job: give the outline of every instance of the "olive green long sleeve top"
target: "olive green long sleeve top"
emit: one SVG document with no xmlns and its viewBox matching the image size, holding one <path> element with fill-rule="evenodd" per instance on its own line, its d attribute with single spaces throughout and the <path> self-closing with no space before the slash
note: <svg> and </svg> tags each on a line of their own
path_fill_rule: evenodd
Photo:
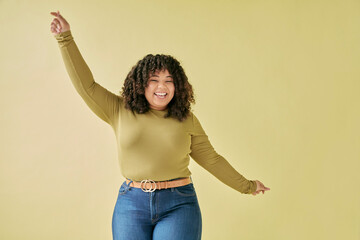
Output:
<svg viewBox="0 0 360 240">
<path fill-rule="evenodd" d="M 187 119 L 181 122 L 174 118 L 163 118 L 167 110 L 162 111 L 151 109 L 147 112 L 142 114 L 137 114 L 125 108 L 124 98 L 109 91 L 94 81 L 92 73 L 83 58 L 75 42 L 71 30 L 55 35 L 68 74 L 77 92 L 93 112 L 100 118 L 110 125 L 114 131 L 117 141 L 118 157 L 121 173 L 125 177 L 134 181 L 140 181 L 144 179 L 151 179 L 155 181 L 161 181 L 185 177 L 189 177 L 193 173 L 188 169 L 190 157 L 205 169 L 225 184 L 242 193 L 249 194 L 256 191 L 256 182 L 245 178 L 232 167 L 227 160 L 215 151 L 197 117 L 191 112 Z"/>
</svg>

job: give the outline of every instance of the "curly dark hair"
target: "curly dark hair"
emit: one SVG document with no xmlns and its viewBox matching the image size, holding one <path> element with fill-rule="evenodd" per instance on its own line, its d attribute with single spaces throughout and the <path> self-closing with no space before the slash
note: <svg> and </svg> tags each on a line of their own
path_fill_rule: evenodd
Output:
<svg viewBox="0 0 360 240">
<path fill-rule="evenodd" d="M 169 55 L 159 54 L 154 55 L 152 54 L 148 54 L 142 59 L 138 61 L 136 65 L 132 67 L 125 80 L 124 84 L 120 93 L 123 98 L 124 96 L 125 107 L 133 112 L 140 114 L 148 112 L 150 108 L 147 100 L 145 97 L 145 89 L 147 86 L 150 74 L 154 73 L 158 70 L 167 70 L 173 77 L 175 89 L 174 96 L 167 106 L 168 111 L 164 118 L 172 117 L 179 120 L 180 122 L 186 119 L 190 112 L 191 108 L 191 103 L 195 104 L 194 94 L 192 86 L 188 81 L 188 79 L 178 60 Z"/>
</svg>

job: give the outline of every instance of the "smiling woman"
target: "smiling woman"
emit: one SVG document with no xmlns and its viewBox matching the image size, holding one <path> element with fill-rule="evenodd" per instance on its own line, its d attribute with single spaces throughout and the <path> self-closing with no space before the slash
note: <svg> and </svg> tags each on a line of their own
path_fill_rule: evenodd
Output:
<svg viewBox="0 0 360 240">
<path fill-rule="evenodd" d="M 183 69 L 178 60 L 169 55 L 159 54 L 154 55 L 148 54 L 135 65 L 128 74 L 123 86 L 121 94 L 124 98 L 126 108 L 137 113 L 147 113 L 150 109 L 159 110 L 168 110 L 165 118 L 171 117 L 183 121 L 188 117 L 191 109 L 191 104 L 195 103 L 192 86 L 188 81 L 188 79 Z"/>
<path fill-rule="evenodd" d="M 195 188 L 189 168 L 190 157 L 225 184 L 242 193 L 255 195 L 266 188 L 257 180 L 248 180 L 233 168 L 226 159 L 215 151 L 198 119 L 190 109 L 191 103 L 195 103 L 192 88 L 183 69 L 177 60 L 171 56 L 160 54 L 154 55 L 148 54 L 133 67 L 126 77 L 122 91 L 121 96 L 112 93 L 95 81 L 91 72 L 74 40 L 70 27 L 64 18 L 58 13 L 52 13 L 56 17 L 51 24 L 51 30 L 57 40 L 67 71 L 76 90 L 93 112 L 112 127 L 116 136 L 119 160 L 121 172 L 126 179 L 120 187 L 113 214 L 112 224 L 113 240 L 131 240 L 135 239 L 154 240 L 168 239 L 177 240 L 201 240 L 202 218 Z"/>
<path fill-rule="evenodd" d="M 174 82 L 172 77 L 169 73 L 167 69 L 161 71 L 157 70 L 153 75 L 152 73 L 145 90 L 145 96 L 149 104 L 150 108 L 157 110 L 166 110 L 167 106 L 172 99 L 174 95 L 175 89 Z"/>
</svg>

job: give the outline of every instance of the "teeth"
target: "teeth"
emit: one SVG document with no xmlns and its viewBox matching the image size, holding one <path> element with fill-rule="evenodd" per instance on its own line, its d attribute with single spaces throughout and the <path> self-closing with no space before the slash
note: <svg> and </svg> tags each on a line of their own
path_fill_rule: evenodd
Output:
<svg viewBox="0 0 360 240">
<path fill-rule="evenodd" d="M 165 93 L 155 93 L 156 95 L 165 96 L 167 94 Z"/>
</svg>

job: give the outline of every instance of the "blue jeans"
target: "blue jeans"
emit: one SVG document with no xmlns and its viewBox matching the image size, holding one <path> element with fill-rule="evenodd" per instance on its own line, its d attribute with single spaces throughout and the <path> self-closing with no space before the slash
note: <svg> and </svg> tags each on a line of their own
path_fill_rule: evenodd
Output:
<svg viewBox="0 0 360 240">
<path fill-rule="evenodd" d="M 127 184 L 125 180 L 120 187 L 112 219 L 112 230 L 113 240 L 201 240 L 202 220 L 201 213 L 195 189 L 193 183 L 178 187 L 163 189 L 157 189 L 153 192 L 144 192 L 141 188 L 137 188 L 130 186 L 132 181 Z"/>
</svg>

